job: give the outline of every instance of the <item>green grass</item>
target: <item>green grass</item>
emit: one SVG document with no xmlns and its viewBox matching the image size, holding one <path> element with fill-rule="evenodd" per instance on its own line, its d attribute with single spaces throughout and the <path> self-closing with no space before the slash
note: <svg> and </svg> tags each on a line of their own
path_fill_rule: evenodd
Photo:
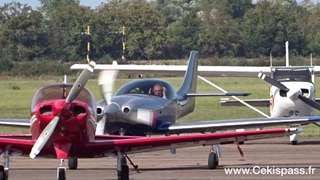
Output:
<svg viewBox="0 0 320 180">
<path fill-rule="evenodd" d="M 63 77 L 57 77 L 43 77 L 30 79 L 26 78 L 12 78 L 8 77 L 0 79 L 0 118 L 29 118 L 31 101 L 36 90 L 45 85 L 53 83 L 59 83 L 63 81 Z M 179 120 L 179 122 L 185 122 L 205 120 L 228 119 L 250 118 L 261 117 L 262 116 L 246 107 L 224 107 L 220 106 L 220 97 L 200 97 L 196 99 L 196 107 L 193 113 Z M 235 91 L 248 92 L 253 93 L 249 96 L 240 99 L 269 98 L 269 85 L 258 78 L 228 77 L 215 77 L 213 78 L 207 78 L 211 81 L 222 87 L 228 91 Z M 86 87 L 93 93 L 97 101 L 103 98 L 99 89 L 96 76 L 94 78 L 89 81 Z M 320 136 L 320 128 L 313 125 L 308 125 L 304 126 L 305 130 L 303 134 L 305 136 Z M 199 79 L 198 80 L 198 92 L 220 92 Z M 177 88 L 181 85 L 182 76 L 178 78 L 163 78 L 171 83 Z M 28 132 L 28 130 L 24 130 L 19 128 L 15 128 L 1 127 L 0 132 Z M 130 79 L 117 79 L 115 90 L 117 89 Z M 264 113 L 269 114 L 269 107 L 264 108 L 258 108 L 264 112 Z M 75 77 L 69 77 L 69 81 L 72 82 L 77 78 Z M 316 85 L 320 83 L 320 78 L 316 78 Z"/>
</svg>

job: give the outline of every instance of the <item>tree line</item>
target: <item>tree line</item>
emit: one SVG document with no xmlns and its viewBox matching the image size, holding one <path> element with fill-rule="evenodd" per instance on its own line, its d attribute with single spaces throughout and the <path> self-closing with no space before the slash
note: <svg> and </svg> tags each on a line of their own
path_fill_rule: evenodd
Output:
<svg viewBox="0 0 320 180">
<path fill-rule="evenodd" d="M 40 8 L 34 9 L 29 5 L 14 1 L 0 6 L 0 70 L 9 70 L 13 62 L 31 62 L 37 60 L 60 62 L 78 61 L 84 58 L 87 52 L 87 41 L 91 42 L 90 58 L 97 60 L 104 60 L 119 59 L 123 56 L 130 60 L 178 59 L 187 57 L 191 50 L 199 50 L 202 57 L 231 57 L 254 58 L 271 55 L 280 57 L 285 55 L 284 41 L 290 41 L 290 55 L 299 56 L 308 56 L 311 52 L 315 55 L 320 54 L 320 5 L 307 0 L 300 3 L 294 0 L 260 0 L 256 2 L 249 0 L 155 0 L 151 1 L 141 0 L 110 0 L 95 8 L 81 6 L 79 0 L 40 0 Z M 87 25 L 91 27 L 90 36 L 86 33 Z"/>
</svg>

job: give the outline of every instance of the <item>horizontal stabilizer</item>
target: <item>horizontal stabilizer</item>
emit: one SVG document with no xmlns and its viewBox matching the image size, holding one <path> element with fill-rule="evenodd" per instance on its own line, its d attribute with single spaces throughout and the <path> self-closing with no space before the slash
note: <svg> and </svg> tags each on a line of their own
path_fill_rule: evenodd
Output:
<svg viewBox="0 0 320 180">
<path fill-rule="evenodd" d="M 251 94 L 252 93 L 240 92 L 232 92 L 222 93 L 218 93 L 202 92 L 197 92 L 195 93 L 187 93 L 188 98 L 189 97 L 206 96 L 247 96 Z"/>
<path fill-rule="evenodd" d="M 242 100 L 246 103 L 252 106 L 259 107 L 269 107 L 270 105 L 270 100 L 268 99 L 252 99 L 250 100 Z M 236 100 L 230 100 L 227 98 L 222 98 L 220 101 L 221 106 L 244 106 L 243 104 Z"/>
<path fill-rule="evenodd" d="M 19 127 L 24 127 L 29 128 L 31 124 L 30 121 L 30 119 L 0 119 L 0 126 L 4 126 Z"/>
</svg>

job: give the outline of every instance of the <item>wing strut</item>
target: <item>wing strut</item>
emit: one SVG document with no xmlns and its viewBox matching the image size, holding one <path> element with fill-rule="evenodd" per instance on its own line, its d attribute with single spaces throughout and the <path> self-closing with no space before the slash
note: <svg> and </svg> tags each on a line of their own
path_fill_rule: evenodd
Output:
<svg viewBox="0 0 320 180">
<path fill-rule="evenodd" d="M 235 96 L 230 96 L 234 99 L 238 101 L 242 104 L 255 111 L 265 117 L 270 118 L 270 116 L 269 116 L 258 109 L 254 107 L 242 100 Z M 202 80 L 208 84 L 212 86 L 221 91 L 221 92 L 228 93 L 227 91 L 215 84 L 203 77 L 198 75 L 198 78 Z"/>
</svg>

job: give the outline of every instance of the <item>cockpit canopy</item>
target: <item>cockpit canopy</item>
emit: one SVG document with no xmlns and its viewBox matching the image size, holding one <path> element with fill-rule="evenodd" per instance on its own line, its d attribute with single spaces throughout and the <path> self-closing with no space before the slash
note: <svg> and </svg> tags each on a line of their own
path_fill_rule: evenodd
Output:
<svg viewBox="0 0 320 180">
<path fill-rule="evenodd" d="M 46 86 L 45 86 L 38 90 L 35 94 L 32 100 L 31 111 L 35 110 L 36 105 L 42 102 L 47 101 L 58 99 L 66 99 L 72 87 L 72 84 L 54 84 Z M 94 97 L 90 91 L 85 88 L 83 88 L 83 89 L 77 97 L 76 100 L 87 103 L 87 105 L 93 109 L 95 109 L 95 101 Z"/>
<path fill-rule="evenodd" d="M 311 82 L 312 84 L 312 74 L 309 69 L 310 68 L 304 67 L 287 67 L 285 68 L 275 68 L 273 71 L 273 78 L 281 82 L 290 81 L 298 81 Z"/>
<path fill-rule="evenodd" d="M 151 89 L 152 89 L 154 85 L 159 84 L 163 86 L 166 90 L 166 94 L 165 94 L 167 99 L 172 100 L 176 98 L 176 92 L 174 88 L 167 82 L 162 80 L 148 79 L 138 79 L 133 81 L 132 81 L 124 85 L 117 91 L 115 95 L 132 94 L 143 94 L 150 95 L 151 93 Z"/>
</svg>

